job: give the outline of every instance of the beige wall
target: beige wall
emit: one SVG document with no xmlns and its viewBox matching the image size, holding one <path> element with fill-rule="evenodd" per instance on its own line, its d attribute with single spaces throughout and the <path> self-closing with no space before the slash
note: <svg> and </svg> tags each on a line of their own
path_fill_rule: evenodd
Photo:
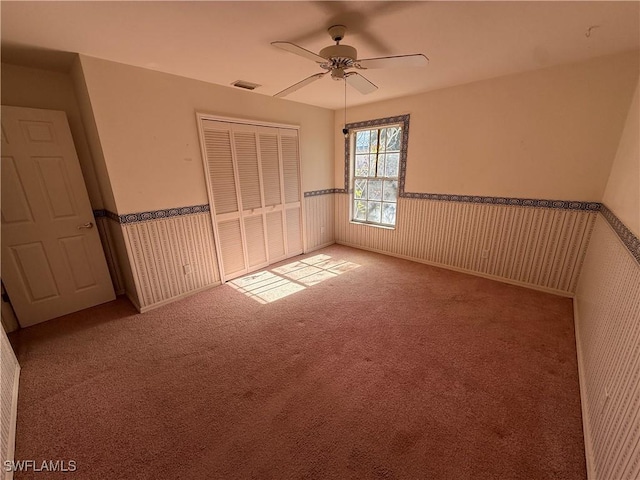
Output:
<svg viewBox="0 0 640 480">
<path fill-rule="evenodd" d="M 640 392 L 638 380 L 640 376 L 640 292 L 640 266 L 602 215 L 598 216 L 580 277 L 575 301 L 576 333 L 585 437 L 585 450 L 589 475 L 589 479 L 637 479 L 640 472 Z"/>
<path fill-rule="evenodd" d="M 406 191 L 417 192 L 593 201 L 601 201 L 638 75 L 638 51 L 492 79 L 348 109 L 347 122 L 353 122 L 407 113 L 411 114 Z M 335 112 L 335 185 L 343 188 L 343 140 L 339 131 L 343 123 L 343 111 Z M 437 62 L 433 58 L 429 68 L 437 68 Z"/>
<path fill-rule="evenodd" d="M 1 66 L 1 76 L 2 86 L 1 97 L 3 105 L 58 110 L 66 112 L 92 206 L 95 210 L 103 208 L 103 200 L 97 180 L 93 162 L 72 81 L 70 76 L 64 73 L 12 65 L 4 63 Z"/>
<path fill-rule="evenodd" d="M 102 193 L 104 208 L 113 212 L 117 211 L 112 189 L 111 183 L 107 169 L 95 120 L 92 106 L 79 57 L 76 57 L 71 69 L 70 74 L 78 101 L 79 109 L 87 136 L 88 144 L 92 155 L 94 168 L 98 184 Z"/>
<path fill-rule="evenodd" d="M 615 214 L 636 236 L 640 237 L 640 96 L 640 83 L 636 88 L 634 96 L 629 109 L 627 119 L 607 185 L 603 201 Z"/>
<path fill-rule="evenodd" d="M 208 203 L 197 131 L 196 112 L 296 125 L 301 126 L 301 154 L 304 191 L 332 188 L 333 179 L 333 111 L 185 78 L 80 55 L 80 60 L 118 213 L 128 213 Z"/>
</svg>

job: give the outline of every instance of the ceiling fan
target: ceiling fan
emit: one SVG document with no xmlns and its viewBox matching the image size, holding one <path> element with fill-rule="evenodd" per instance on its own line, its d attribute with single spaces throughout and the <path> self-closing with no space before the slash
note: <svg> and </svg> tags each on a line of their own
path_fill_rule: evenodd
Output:
<svg viewBox="0 0 640 480">
<path fill-rule="evenodd" d="M 352 46 L 340 44 L 346 33 L 346 27 L 342 25 L 334 25 L 327 30 L 336 44 L 324 48 L 317 54 L 303 48 L 293 43 L 280 41 L 272 42 L 271 45 L 289 52 L 311 60 L 317 63 L 325 72 L 315 74 L 277 93 L 274 97 L 283 97 L 290 94 L 330 73 L 331 78 L 338 81 L 343 80 L 364 95 L 374 92 L 378 87 L 359 73 L 347 70 L 353 68 L 362 70 L 380 68 L 403 67 L 420 67 L 428 65 L 428 58 L 422 54 L 403 55 L 363 59 L 358 59 L 356 49 Z"/>
</svg>

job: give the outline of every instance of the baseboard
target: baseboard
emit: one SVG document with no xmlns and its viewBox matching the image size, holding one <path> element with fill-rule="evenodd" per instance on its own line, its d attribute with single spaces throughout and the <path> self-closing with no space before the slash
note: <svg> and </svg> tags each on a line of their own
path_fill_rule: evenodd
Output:
<svg viewBox="0 0 640 480">
<path fill-rule="evenodd" d="M 422 259 L 394 253 L 381 250 L 340 241 L 336 241 L 335 243 L 346 246 L 382 254 L 394 257 L 412 261 L 432 266 L 489 279 L 504 283 L 552 294 L 568 298 L 574 298 L 574 294 L 566 291 L 549 288 L 493 275 L 475 271 L 429 261 Z"/>
<path fill-rule="evenodd" d="M 579 326 L 579 314 L 577 297 L 574 296 L 573 301 L 574 323 L 574 328 L 576 343 L 576 347 L 578 370 L 581 402 L 582 420 L 585 449 L 585 454 L 587 473 L 587 479 L 592 480 L 596 479 L 590 429 L 587 398 L 586 391 L 586 379 L 584 371 L 583 359 L 580 341 Z"/>
<path fill-rule="evenodd" d="M 19 379 L 21 368 L 19 364 L 16 364 L 16 373 L 14 379 L 13 395 L 12 397 L 11 414 L 9 428 L 7 452 L 6 460 L 10 461 L 14 460 L 15 452 L 16 427 L 17 423 L 17 411 L 19 387 Z M 13 480 L 13 471 L 4 472 L 4 480 Z M 4 465 L 2 466 L 2 471 L 4 471 Z"/>
<path fill-rule="evenodd" d="M 314 247 L 307 250 L 303 253 L 310 253 L 317 250 L 324 248 L 325 248 L 336 243 L 336 242 L 332 240 L 332 241 L 315 246 Z"/>
<path fill-rule="evenodd" d="M 138 307 L 134 301 L 134 304 L 141 314 L 149 311 L 185 298 L 201 292 L 221 285 L 223 283 L 219 281 L 214 283 L 213 283 L 197 289 L 189 291 L 174 297 L 149 305 L 142 307 Z"/>
</svg>

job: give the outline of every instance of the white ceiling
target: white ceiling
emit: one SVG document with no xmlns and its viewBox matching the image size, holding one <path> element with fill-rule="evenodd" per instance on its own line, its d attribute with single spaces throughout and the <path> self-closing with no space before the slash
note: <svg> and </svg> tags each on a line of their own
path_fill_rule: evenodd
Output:
<svg viewBox="0 0 640 480">
<path fill-rule="evenodd" d="M 349 28 L 343 43 L 357 47 L 359 58 L 418 53 L 425 53 L 431 59 L 428 67 L 360 71 L 380 88 L 366 97 L 352 89 L 348 90 L 348 105 L 362 104 L 508 74 L 640 48 L 640 2 L 552 2 L 399 2 L 241 1 L 143 2 L 23 2 L 1 1 L 3 62 L 55 66 L 67 62 L 69 56 L 58 52 L 74 52 L 188 77 L 227 86 L 239 79 L 261 84 L 255 94 L 272 95 L 294 83 L 322 70 L 313 62 L 270 46 L 271 41 L 291 41 L 315 52 L 333 43 L 325 29 L 340 22 Z M 286 97 L 291 100 L 332 109 L 342 108 L 344 100 L 344 86 L 326 77 Z"/>
</svg>

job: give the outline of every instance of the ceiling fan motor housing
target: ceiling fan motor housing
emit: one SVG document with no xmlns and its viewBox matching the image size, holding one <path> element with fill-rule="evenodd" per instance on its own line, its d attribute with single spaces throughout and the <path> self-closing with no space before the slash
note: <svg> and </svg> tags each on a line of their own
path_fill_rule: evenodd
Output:
<svg viewBox="0 0 640 480">
<path fill-rule="evenodd" d="M 322 57 L 327 59 L 331 68 L 348 68 L 353 66 L 357 59 L 357 51 L 355 48 L 348 45 L 334 45 L 322 49 L 319 54 Z"/>
</svg>

